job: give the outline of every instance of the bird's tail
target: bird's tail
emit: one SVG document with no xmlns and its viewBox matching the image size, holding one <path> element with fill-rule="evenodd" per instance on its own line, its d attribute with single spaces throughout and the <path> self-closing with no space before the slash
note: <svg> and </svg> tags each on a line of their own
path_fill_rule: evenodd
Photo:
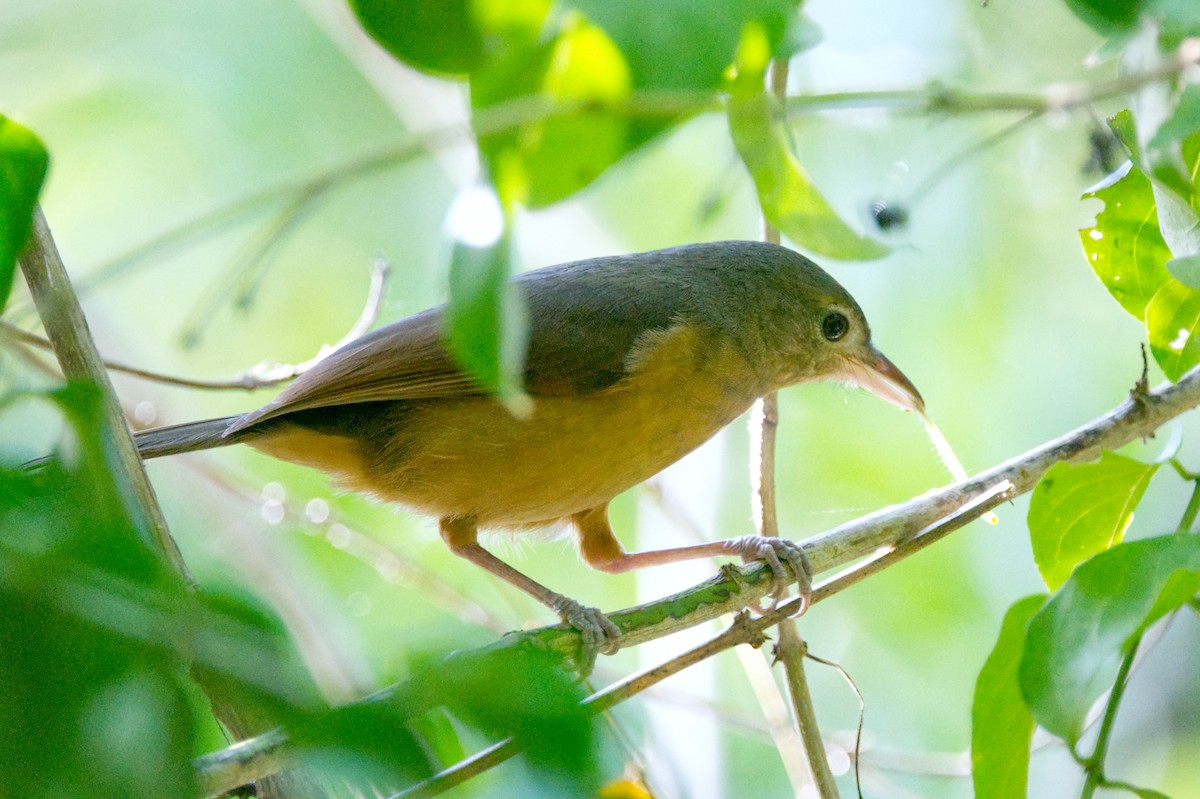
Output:
<svg viewBox="0 0 1200 799">
<path fill-rule="evenodd" d="M 240 441 L 244 436 L 236 434 L 226 436 L 225 432 L 237 417 L 229 416 L 150 429 L 134 433 L 134 438 L 140 454 L 145 459 L 191 452 L 229 445 Z"/>
</svg>

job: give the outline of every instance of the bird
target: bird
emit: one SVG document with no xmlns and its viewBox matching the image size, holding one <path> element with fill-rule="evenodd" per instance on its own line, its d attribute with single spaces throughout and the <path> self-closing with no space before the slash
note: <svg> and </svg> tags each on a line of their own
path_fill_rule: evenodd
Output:
<svg viewBox="0 0 1200 799">
<path fill-rule="evenodd" d="M 788 539 L 747 536 L 655 551 L 625 552 L 608 521 L 608 505 L 617 495 L 647 480 L 705 442 L 771 391 L 823 379 L 862 387 L 905 410 L 923 413 L 924 401 L 912 382 L 874 346 L 864 312 L 847 291 L 813 261 L 790 249 L 760 241 L 721 241 L 570 262 L 521 273 L 512 280 L 527 309 L 528 333 L 522 384 L 532 403 L 529 413 L 516 415 L 459 365 L 446 343 L 446 306 L 428 309 L 357 338 L 318 362 L 269 402 L 248 413 L 139 431 L 134 440 L 145 459 L 242 443 L 277 458 L 328 472 L 337 486 L 433 516 L 450 550 L 530 595 L 582 633 L 583 646 L 607 653 L 619 648 L 620 630 L 602 613 L 531 579 L 478 543 L 481 529 L 519 536 L 554 527 L 572 529 L 583 562 L 609 574 L 689 559 L 721 555 L 767 560 L 776 579 L 788 584 L 785 562 L 802 582 L 809 568 L 798 544 Z"/>
</svg>

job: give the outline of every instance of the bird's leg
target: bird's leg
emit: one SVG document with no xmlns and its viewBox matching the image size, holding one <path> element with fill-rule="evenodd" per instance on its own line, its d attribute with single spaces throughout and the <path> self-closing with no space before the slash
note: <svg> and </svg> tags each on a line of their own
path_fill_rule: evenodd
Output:
<svg viewBox="0 0 1200 799">
<path fill-rule="evenodd" d="M 583 662 L 588 672 L 597 652 L 612 654 L 619 648 L 620 630 L 596 608 L 585 606 L 570 598 L 549 589 L 504 562 L 482 547 L 477 541 L 478 529 L 473 517 L 447 517 L 439 520 L 439 529 L 441 536 L 453 553 L 483 568 L 530 595 L 551 609 L 566 622 L 580 631 L 584 650 Z"/>
<path fill-rule="evenodd" d="M 800 595 L 805 598 L 810 594 L 813 574 L 812 567 L 799 544 L 789 539 L 754 535 L 689 546 L 626 554 L 615 536 L 607 517 L 607 506 L 598 506 L 571 516 L 576 528 L 581 556 L 593 568 L 612 574 L 650 566 L 708 557 L 734 555 L 745 561 L 761 560 L 766 562 L 773 575 L 773 596 L 783 597 L 792 578 L 798 582 Z M 791 574 L 783 567 L 786 562 L 791 570 Z"/>
</svg>

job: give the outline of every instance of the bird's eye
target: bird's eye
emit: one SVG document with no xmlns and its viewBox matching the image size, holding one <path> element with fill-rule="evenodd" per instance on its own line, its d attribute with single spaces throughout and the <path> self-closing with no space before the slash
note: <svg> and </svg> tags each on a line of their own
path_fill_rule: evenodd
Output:
<svg viewBox="0 0 1200 799">
<path fill-rule="evenodd" d="M 850 326 L 849 321 L 845 315 L 840 312 L 835 311 L 826 315 L 821 322 L 821 331 L 825 338 L 830 341 L 837 341 L 844 337 L 848 331 Z"/>
</svg>

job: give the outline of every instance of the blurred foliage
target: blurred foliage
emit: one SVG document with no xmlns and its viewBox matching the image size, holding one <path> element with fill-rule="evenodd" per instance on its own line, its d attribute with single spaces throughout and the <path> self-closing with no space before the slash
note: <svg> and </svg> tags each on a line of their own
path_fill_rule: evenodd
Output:
<svg viewBox="0 0 1200 799">
<path fill-rule="evenodd" d="M 4 308 L 11 290 L 16 259 L 28 236 L 34 207 L 48 166 L 48 156 L 43 145 L 34 134 L 0 113 L 0 311 Z"/>
<path fill-rule="evenodd" d="M 462 723 L 495 736 L 513 735 L 522 742 L 533 765 L 558 781 L 561 795 L 587 795 L 598 787 L 591 722 L 579 705 L 581 690 L 558 663 L 537 652 L 507 650 L 499 657 L 473 659 L 470 669 L 441 668 L 433 656 L 417 686 L 425 704 L 415 711 L 402 703 L 376 702 L 332 708 L 325 706 L 276 616 L 240 594 L 211 585 L 195 593 L 137 535 L 104 455 L 98 397 L 90 387 L 72 384 L 45 394 L 71 421 L 73 454 L 61 453 L 37 471 L 0 468 L 0 622 L 0 723 L 7 732 L 0 754 L 0 782 L 12 796 L 55 797 L 93 792 L 127 797 L 196 795 L 197 707 L 191 700 L 193 679 L 208 696 L 264 730 L 281 725 L 312 768 L 350 788 L 399 787 L 430 775 L 436 769 L 430 754 L 461 751 L 450 728 L 413 724 L 414 715 L 442 705 Z M 421 730 L 436 731 L 428 741 Z M 497 696 L 496 685 L 510 686 Z"/>
<path fill-rule="evenodd" d="M 100 16 L 83 0 L 0 4 L 0 97 L 48 143 L 57 165 L 43 202 L 73 270 L 99 279 L 88 312 L 106 351 L 171 372 L 226 374 L 262 358 L 305 358 L 357 314 L 356 269 L 378 250 L 403 253 L 405 266 L 384 313 L 400 317 L 451 295 L 449 341 L 481 381 L 519 407 L 521 310 L 508 299 L 507 274 L 526 265 L 709 239 L 755 236 L 760 207 L 798 246 L 840 259 L 881 259 L 838 274 L 869 311 L 877 341 L 916 381 L 971 465 L 992 463 L 1054 436 L 1118 402 L 1137 372 L 1136 344 L 1143 328 L 1159 370 L 1174 380 L 1199 362 L 1200 92 L 1186 74 L 1134 87 L 1119 103 L 1097 103 L 1133 162 L 1083 196 L 1100 210 L 1080 235 L 1099 286 L 1078 257 L 1080 165 L 1107 163 L 1086 113 L 979 145 L 997 127 L 951 105 L 916 118 L 884 108 L 940 96 L 943 84 L 1008 94 L 1156 69 L 1200 26 L 1194 0 L 1072 0 L 1038 9 L 919 4 L 766 0 L 644 3 L 540 0 L 350 1 L 362 30 L 421 76 L 379 61 L 326 15 L 339 4 L 111 3 Z M 291 733 L 314 769 L 362 790 L 417 780 L 506 735 L 521 740 L 529 769 L 488 774 L 463 794 L 591 796 L 634 755 L 612 753 L 616 737 L 657 753 L 646 774 L 654 796 L 738 794 L 750 778 L 765 796 L 789 790 L 748 683 L 724 660 L 709 692 L 682 702 L 685 721 L 664 733 L 652 702 L 617 718 L 620 735 L 601 735 L 576 709 L 581 690 L 537 653 L 495 663 L 438 656 L 546 614 L 447 555 L 432 532 L 358 498 L 333 496 L 320 477 L 252 456 L 221 455 L 232 467 L 155 466 L 175 531 L 204 588 L 193 592 L 138 540 L 100 448 L 93 396 L 79 386 L 59 388 L 6 351 L 0 506 L 1 786 L 14 796 L 195 794 L 190 758 L 223 745 L 198 690 Z M 1061 795 L 1080 767 L 1062 746 L 1028 762 L 1032 719 L 1074 747 L 1090 711 L 1150 624 L 1189 602 L 1200 585 L 1194 534 L 1146 538 L 1174 529 L 1193 480 L 1149 480 L 1157 465 L 1109 453 L 1096 464 L 1056 467 L 1028 502 L 1031 545 L 984 530 L 965 533 L 810 613 L 803 626 L 816 651 L 843 661 L 868 695 L 871 735 L 906 754 L 972 745 L 977 796 Z M 785 395 L 779 480 L 785 529 L 797 538 L 945 480 L 919 431 L 860 396 L 815 386 Z M 1111 757 L 1137 781 L 1184 785 L 1200 735 L 1194 724 L 1195 631 L 1182 622 L 1152 660 L 1169 665 L 1146 701 L 1126 706 Z M 47 159 L 34 134 L 0 116 L 0 279 L 5 294 Z M 523 571 L 608 609 L 669 592 L 670 569 L 640 578 L 589 574 L 551 546 L 529 551 Z M 687 510 L 712 506 L 708 526 L 746 528 L 743 430 L 702 453 L 721 490 L 685 486 Z M 767 60 L 797 52 L 791 94 L 847 93 L 848 114 L 785 113 L 762 88 Z M 124 383 L 129 408 L 182 418 L 244 410 L 258 399 L 182 396 Z M 964 796 L 967 781 L 926 778 L 899 769 L 875 780 L 874 793 Z M 826 730 L 853 726 L 856 713 L 832 675 L 812 675 Z M 331 709 L 325 698 L 403 679 L 414 705 L 382 701 Z M 184 352 L 161 335 L 194 313 L 212 330 L 202 346 Z M 471 240 L 486 214 L 461 212 L 483 191 L 499 206 L 496 236 Z M 929 195 L 904 195 L 961 151 L 972 153 Z M 11 467 L 61 439 L 69 442 L 41 473 Z M 1180 462 L 1200 458 L 1197 423 L 1185 418 Z M 854 232 L 873 207 L 889 238 L 883 243 Z M 623 529 L 641 519 L 643 506 L 623 499 L 613 511 Z M 479 147 L 454 158 L 464 118 Z M 28 300 L 17 287 L 9 318 L 29 320 Z M 624 652 L 602 665 L 628 672 L 637 655 Z M 1054 595 L 1042 606 L 1034 560 Z M 154 257 L 118 259 L 152 241 Z M 255 213 L 273 213 L 265 239 Z"/>
</svg>

